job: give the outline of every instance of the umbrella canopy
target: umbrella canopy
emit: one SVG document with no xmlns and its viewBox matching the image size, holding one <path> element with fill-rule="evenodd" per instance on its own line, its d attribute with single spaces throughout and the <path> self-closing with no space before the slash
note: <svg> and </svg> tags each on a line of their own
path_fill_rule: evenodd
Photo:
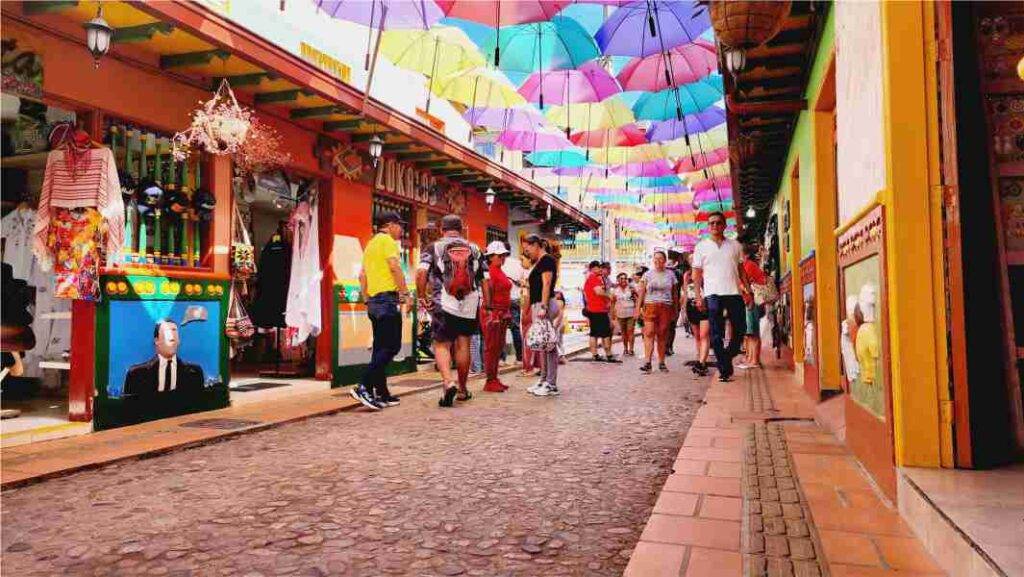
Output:
<svg viewBox="0 0 1024 577">
<path fill-rule="evenodd" d="M 563 151 L 542 151 L 534 152 L 526 156 L 525 160 L 535 166 L 558 167 L 584 166 L 589 163 L 581 152 L 574 150 L 565 150 Z"/>
<path fill-rule="evenodd" d="M 495 28 L 511 25 L 545 21 L 553 17 L 572 1 L 568 0 L 434 0 L 444 14 L 450 17 L 473 21 Z"/>
<path fill-rule="evenodd" d="M 659 121 L 673 118 L 680 120 L 686 115 L 700 112 L 723 98 L 723 83 L 721 74 L 713 74 L 696 82 L 685 84 L 673 89 L 645 94 L 638 99 L 633 108 L 634 113 L 638 119 Z"/>
<path fill-rule="evenodd" d="M 679 157 L 697 155 L 702 151 L 706 151 L 728 146 L 728 135 L 726 127 L 722 125 L 704 133 L 698 133 L 690 137 L 688 143 L 685 138 L 648 145 L 649 146 L 659 146 L 665 155 L 669 157 Z"/>
<path fill-rule="evenodd" d="M 707 152 L 694 154 L 695 155 L 679 158 L 674 166 L 674 170 L 678 173 L 694 172 L 703 168 L 728 161 L 729 156 L 727 147 L 720 147 Z"/>
<path fill-rule="evenodd" d="M 646 144 L 647 140 L 645 132 L 634 123 L 629 123 L 616 128 L 591 130 L 578 132 L 571 135 L 570 140 L 576 145 L 589 148 L 618 147 L 629 147 Z"/>
<path fill-rule="evenodd" d="M 505 130 L 538 130 L 547 125 L 547 119 L 532 107 L 506 108 L 490 108 L 479 107 L 467 109 L 463 115 L 464 119 L 472 125 L 498 131 Z"/>
<path fill-rule="evenodd" d="M 680 45 L 694 42 L 711 25 L 707 10 L 699 7 L 696 2 L 686 0 L 665 2 L 639 0 L 622 6 L 612 13 L 594 36 L 603 54 L 644 57 L 663 52 Z"/>
<path fill-rule="evenodd" d="M 728 176 L 721 176 L 711 179 L 700 180 L 687 184 L 695 191 L 700 192 L 707 191 L 717 193 L 721 193 L 728 191 L 731 197 L 731 178 Z"/>
<path fill-rule="evenodd" d="M 645 188 L 667 187 L 681 185 L 682 183 L 678 176 L 672 175 L 673 176 L 650 177 L 637 177 L 628 179 L 630 187 Z"/>
<path fill-rule="evenodd" d="M 637 91 L 659 91 L 699 80 L 717 71 L 717 54 L 714 45 L 704 40 L 698 40 L 692 43 L 678 46 L 665 53 L 659 53 L 642 58 L 631 60 L 617 76 L 624 90 Z"/>
<path fill-rule="evenodd" d="M 573 144 L 560 132 L 552 133 L 548 132 L 505 130 L 498 138 L 497 142 L 507 149 L 523 151 L 541 151 L 564 150 L 573 148 Z"/>
<path fill-rule="evenodd" d="M 541 108 L 545 108 L 545 103 L 563 105 L 570 103 L 598 102 L 621 91 L 617 81 L 604 68 L 594 61 L 583 64 L 579 69 L 569 69 L 545 72 L 537 72 L 530 75 L 518 91 L 529 101 L 538 104 Z"/>
<path fill-rule="evenodd" d="M 484 65 L 484 59 L 468 36 L 458 28 L 442 26 L 423 30 L 388 30 L 383 33 L 380 49 L 382 54 L 398 67 L 417 72 L 432 78 L 439 78 Z"/>
<path fill-rule="evenodd" d="M 318 7 L 332 17 L 379 29 L 394 29 L 398 28 L 427 30 L 445 15 L 434 0 L 317 0 Z M 387 8 L 385 17 L 383 9 Z"/>
<path fill-rule="evenodd" d="M 683 120 L 672 119 L 653 122 L 647 134 L 648 138 L 651 142 L 661 142 L 683 138 L 685 135 L 708 131 L 715 127 L 725 123 L 726 117 L 724 109 L 717 106 L 713 106 L 696 113 L 685 115 Z"/>
<path fill-rule="evenodd" d="M 497 66 L 502 70 L 515 72 L 530 73 L 541 70 L 568 69 L 577 68 L 586 62 L 598 57 L 600 53 L 591 35 L 576 21 L 570 18 L 555 16 L 549 20 L 500 28 L 485 44 L 480 47 L 489 60 L 491 55 L 497 54 L 499 59 Z"/>
<path fill-rule="evenodd" d="M 545 113 L 554 126 L 566 127 L 574 131 L 583 131 L 608 128 L 615 128 L 635 122 L 632 110 L 615 96 L 601 102 L 580 104 L 571 106 L 553 106 Z"/>
<path fill-rule="evenodd" d="M 611 170 L 614 174 L 619 175 L 641 177 L 662 177 L 676 174 L 673 168 L 666 160 L 656 160 L 644 162 L 619 165 L 613 166 Z"/>
<path fill-rule="evenodd" d="M 433 84 L 434 93 L 445 99 L 471 107 L 510 108 L 525 103 L 524 99 L 509 82 L 507 78 L 499 72 L 489 68 L 475 68 L 439 80 Z"/>
</svg>

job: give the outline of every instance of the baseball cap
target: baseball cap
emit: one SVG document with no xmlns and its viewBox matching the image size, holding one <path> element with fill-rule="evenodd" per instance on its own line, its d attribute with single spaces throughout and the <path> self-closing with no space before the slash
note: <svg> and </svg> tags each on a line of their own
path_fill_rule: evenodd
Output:
<svg viewBox="0 0 1024 577">
<path fill-rule="evenodd" d="M 440 222 L 440 228 L 442 232 L 455 230 L 456 231 L 463 231 L 463 223 L 460 216 L 453 214 L 443 216 Z"/>
<path fill-rule="evenodd" d="M 485 252 L 485 256 L 496 255 L 500 255 L 509 254 L 509 250 L 505 246 L 503 242 L 499 240 L 495 240 L 488 244 Z"/>
<path fill-rule="evenodd" d="M 405 222 L 397 212 L 393 211 L 383 211 L 376 216 L 375 221 L 375 226 L 380 227 L 392 223 L 397 223 L 403 225 L 407 224 Z"/>
</svg>

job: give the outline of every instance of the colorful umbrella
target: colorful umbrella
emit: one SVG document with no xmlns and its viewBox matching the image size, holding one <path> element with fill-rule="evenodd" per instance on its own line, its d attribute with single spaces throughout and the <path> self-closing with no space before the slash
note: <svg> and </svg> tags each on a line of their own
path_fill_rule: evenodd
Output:
<svg viewBox="0 0 1024 577">
<path fill-rule="evenodd" d="M 702 111 L 723 98 L 723 83 L 721 74 L 713 74 L 696 82 L 685 84 L 673 89 L 665 90 L 658 92 L 645 94 L 638 99 L 633 108 L 634 113 L 637 119 L 659 121 L 674 118 L 681 121 L 685 115 L 692 114 Z"/>
<path fill-rule="evenodd" d="M 728 147 L 720 147 L 707 152 L 700 153 L 678 159 L 674 168 L 677 173 L 684 173 L 697 171 L 703 168 L 727 161 L 729 157 Z"/>
<path fill-rule="evenodd" d="M 394 29 L 398 28 L 427 30 L 445 15 L 433 0 L 317 0 L 318 7 L 332 17 L 352 22 L 376 29 Z M 384 15 L 386 7 L 386 18 Z"/>
<path fill-rule="evenodd" d="M 448 100 L 471 107 L 510 108 L 525 103 L 524 99 L 509 82 L 507 78 L 496 70 L 485 68 L 476 68 L 441 79 L 434 84 L 434 90 L 437 95 Z"/>
<path fill-rule="evenodd" d="M 676 174 L 673 168 L 666 160 L 654 160 L 645 162 L 626 164 L 612 166 L 611 172 L 617 175 L 639 177 L 664 177 Z"/>
<path fill-rule="evenodd" d="M 463 115 L 464 119 L 473 126 L 486 128 L 492 130 L 538 130 L 549 123 L 546 118 L 532 107 L 508 108 L 488 108 L 479 107 L 467 109 Z"/>
<path fill-rule="evenodd" d="M 601 102 L 580 104 L 575 106 L 553 106 L 545 114 L 554 126 L 567 127 L 573 131 L 584 131 L 597 129 L 614 128 L 633 123 L 635 119 L 632 111 L 615 96 Z"/>
<path fill-rule="evenodd" d="M 574 144 L 582 147 L 597 148 L 613 146 L 618 147 L 630 147 L 648 143 L 645 132 L 634 123 L 630 123 L 616 128 L 609 128 L 578 132 L 571 134 L 570 139 Z"/>
<path fill-rule="evenodd" d="M 687 134 L 691 135 L 700 132 L 705 132 L 725 123 L 726 119 L 725 111 L 721 107 L 713 106 L 693 114 L 686 114 L 682 120 L 672 119 L 653 122 L 647 134 L 648 139 L 652 142 L 661 142 L 683 138 Z"/>
<path fill-rule="evenodd" d="M 542 110 L 545 106 L 545 102 L 561 105 L 576 103 L 598 102 L 622 91 L 617 82 L 598 62 L 592 61 L 584 64 L 577 69 L 569 69 L 545 72 L 537 72 L 530 75 L 518 91 L 529 101 L 538 104 Z"/>
<path fill-rule="evenodd" d="M 526 156 L 525 160 L 534 166 L 553 167 L 583 166 L 588 164 L 587 160 L 581 152 L 573 150 L 566 150 L 562 151 L 542 151 L 534 152 Z"/>
<path fill-rule="evenodd" d="M 482 23 L 494 29 L 510 25 L 544 21 L 549 20 L 565 7 L 570 4 L 571 0 L 434 0 L 446 16 Z"/>
<path fill-rule="evenodd" d="M 587 61 L 597 58 L 600 54 L 592 36 L 578 23 L 570 18 L 555 16 L 550 20 L 500 28 L 492 39 L 480 47 L 485 55 L 500 54 L 500 61 L 497 65 L 500 70 L 527 73 L 548 70 L 577 68 Z"/>
<path fill-rule="evenodd" d="M 501 145 L 509 150 L 530 151 L 553 151 L 573 148 L 573 144 L 562 134 L 558 132 L 552 133 L 547 132 L 506 130 L 502 132 L 497 141 Z"/>
<path fill-rule="evenodd" d="M 427 95 L 426 112 L 430 111 L 430 100 L 435 79 L 450 76 L 457 73 L 484 65 L 485 61 L 469 37 L 459 29 L 454 27 L 437 27 L 427 30 L 392 30 L 383 32 L 380 48 L 382 53 L 397 66 L 423 74 L 430 78 Z"/>
<path fill-rule="evenodd" d="M 693 43 L 675 47 L 666 53 L 658 53 L 647 57 L 631 60 L 617 76 L 624 90 L 637 91 L 659 91 L 699 80 L 717 71 L 717 54 L 714 45 L 704 40 L 698 40 Z"/>
<path fill-rule="evenodd" d="M 692 42 L 711 26 L 707 10 L 698 7 L 696 2 L 686 0 L 674 1 L 639 0 L 625 5 L 613 12 L 594 36 L 603 54 L 644 57 L 665 52 L 674 47 Z"/>
</svg>

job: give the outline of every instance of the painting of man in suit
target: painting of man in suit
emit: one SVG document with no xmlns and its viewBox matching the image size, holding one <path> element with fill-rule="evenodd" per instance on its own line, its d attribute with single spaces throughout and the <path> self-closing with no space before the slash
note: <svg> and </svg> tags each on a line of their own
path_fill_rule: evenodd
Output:
<svg viewBox="0 0 1024 577">
<path fill-rule="evenodd" d="M 178 324 L 169 319 L 160 319 L 153 328 L 154 356 L 148 360 L 130 367 L 125 377 L 122 395 L 126 400 L 155 400 L 159 398 L 185 397 L 201 393 L 204 386 L 204 373 L 200 365 L 187 362 L 177 356 L 180 343 Z"/>
</svg>

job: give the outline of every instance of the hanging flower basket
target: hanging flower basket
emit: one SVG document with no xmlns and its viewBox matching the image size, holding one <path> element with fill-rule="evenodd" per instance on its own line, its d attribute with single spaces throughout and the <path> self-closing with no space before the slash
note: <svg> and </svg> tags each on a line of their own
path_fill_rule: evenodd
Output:
<svg viewBox="0 0 1024 577">
<path fill-rule="evenodd" d="M 791 9 L 791 1 L 763 0 L 709 0 L 709 14 L 718 42 L 732 48 L 751 48 L 762 45 L 774 37 L 780 30 Z"/>
<path fill-rule="evenodd" d="M 245 141 L 252 125 L 253 112 L 239 105 L 227 80 L 223 80 L 213 97 L 192 113 L 192 122 L 189 128 L 176 134 L 173 141 L 173 153 L 176 160 L 186 160 L 194 147 L 216 155 L 234 154 Z"/>
<path fill-rule="evenodd" d="M 234 157 L 234 162 L 240 173 L 248 175 L 271 171 L 289 163 L 291 158 L 290 154 L 282 149 L 282 138 L 275 129 L 253 116 L 250 121 L 250 126 L 243 142 L 239 145 Z"/>
</svg>

